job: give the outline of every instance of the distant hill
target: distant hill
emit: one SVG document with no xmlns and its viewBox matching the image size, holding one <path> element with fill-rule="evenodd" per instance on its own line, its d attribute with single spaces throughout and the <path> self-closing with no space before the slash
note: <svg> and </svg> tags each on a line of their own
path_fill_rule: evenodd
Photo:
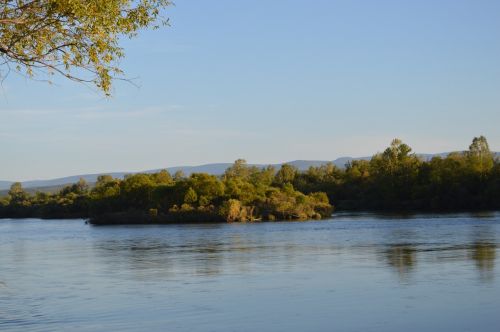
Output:
<svg viewBox="0 0 500 332">
<path fill-rule="evenodd" d="M 81 178 L 90 183 L 95 183 L 99 175 L 107 174 L 117 178 L 124 178 L 124 175 L 136 173 L 138 172 L 111 172 L 107 173 L 85 174 L 45 180 L 35 180 L 22 182 L 23 188 L 31 188 L 44 189 L 63 186 L 69 184 L 75 183 Z M 196 166 L 187 166 L 167 167 L 166 170 L 173 174 L 178 171 L 181 171 L 188 176 L 193 173 L 206 173 L 216 175 L 222 175 L 226 169 L 232 165 L 232 163 L 215 163 Z M 301 170 L 305 170 L 312 166 L 321 166 L 331 161 L 310 160 L 297 160 L 286 163 L 292 165 Z M 346 161 L 354 159 L 349 157 L 343 157 L 332 162 L 339 167 L 344 167 Z M 13 181 L 0 181 L 0 192 L 9 189 Z M 283 164 L 251 164 L 252 166 L 263 167 L 271 165 L 278 168 Z M 154 173 L 163 169 L 144 170 L 143 173 Z"/>
<path fill-rule="evenodd" d="M 2 189 L 9 188 L 12 183 L 11 181 L 0 181 L 0 189 Z"/>
<path fill-rule="evenodd" d="M 31 187 L 31 192 L 37 191 L 52 192 L 58 191 L 63 186 L 77 182 L 81 178 L 85 179 L 88 183 L 95 183 L 99 175 L 107 174 L 117 178 L 123 178 L 127 174 L 139 173 L 137 172 L 112 172 L 109 173 L 85 174 L 45 180 L 35 180 L 22 182 L 23 187 L 27 189 Z M 164 168 L 172 174 L 180 170 L 187 176 L 193 173 L 206 173 L 216 175 L 222 175 L 226 169 L 232 165 L 232 163 L 215 163 L 196 166 L 184 166 L 170 167 Z M 339 167 L 343 168 L 349 161 L 356 160 L 368 160 L 372 157 L 360 157 L 356 158 L 350 157 L 341 157 L 332 161 L 318 160 L 299 160 L 291 161 L 286 163 L 294 166 L 301 170 L 306 170 L 312 166 L 317 167 L 326 164 L 330 162 Z M 10 187 L 13 181 L 0 181 L 0 195 L 4 195 Z M 433 157 L 438 156 L 445 157 L 450 153 L 431 154 L 418 154 L 422 159 L 429 160 Z M 251 164 L 249 165 L 260 167 L 265 167 L 270 165 L 279 168 L 283 163 L 278 164 Z M 146 170 L 142 173 L 152 173 L 160 171 L 162 169 Z M 495 152 L 496 158 L 500 158 L 500 152 Z"/>
<path fill-rule="evenodd" d="M 107 174 L 117 178 L 124 178 L 124 175 L 136 173 L 138 172 L 111 172 L 107 173 L 85 174 L 65 177 L 46 180 L 35 180 L 22 182 L 23 188 L 48 188 L 62 186 L 76 182 L 81 178 L 90 183 L 96 182 L 99 175 Z M 222 175 L 226 169 L 232 165 L 232 163 L 215 163 L 196 166 L 187 166 L 167 167 L 166 170 L 173 174 L 178 171 L 181 171 L 188 176 L 193 173 L 206 173 L 216 175 Z M 311 166 L 319 166 L 328 163 L 328 161 L 310 161 L 301 160 L 287 163 L 295 166 L 303 171 Z M 9 189 L 13 181 L 0 181 L 0 191 Z M 154 173 L 163 169 L 144 170 L 142 173 Z M 269 166 L 266 164 L 253 164 L 253 166 L 262 167 Z M 280 167 L 282 164 L 272 164 L 276 167 Z"/>
</svg>

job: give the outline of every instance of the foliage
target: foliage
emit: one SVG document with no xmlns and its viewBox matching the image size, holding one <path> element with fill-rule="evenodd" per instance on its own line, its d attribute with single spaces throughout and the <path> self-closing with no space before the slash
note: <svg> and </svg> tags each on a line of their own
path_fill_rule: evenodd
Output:
<svg viewBox="0 0 500 332">
<path fill-rule="evenodd" d="M 369 160 L 358 160 L 348 163 L 345 169 L 328 172 L 321 168 L 312 168 L 293 182 L 297 189 L 305 193 L 316 191 L 325 191 L 338 209 L 379 210 L 459 210 L 500 209 L 500 187 L 499 176 L 500 162 L 494 159 L 485 137 L 481 136 L 475 138 L 467 151 L 450 153 L 446 158 L 435 157 L 428 161 L 424 161 L 411 152 L 411 148 L 396 138 L 383 153 L 378 153 Z"/>
<path fill-rule="evenodd" d="M 489 146 L 485 137 L 483 136 L 474 138 L 472 143 L 469 148 L 469 150 L 466 155 L 470 166 L 473 172 L 480 174 L 482 176 L 491 170 L 494 164 L 494 160 L 493 155 L 490 151 Z"/>
<path fill-rule="evenodd" d="M 122 73 L 118 65 L 118 60 L 124 56 L 124 52 L 119 43 L 121 37 L 133 37 L 142 29 L 169 23 L 162 16 L 162 10 L 172 3 L 167 0 L 0 0 L 0 59 L 7 70 L 13 69 L 30 77 L 40 74 L 59 74 L 74 81 L 92 83 L 106 94 L 110 93 L 113 78 L 120 77 Z"/>
</svg>

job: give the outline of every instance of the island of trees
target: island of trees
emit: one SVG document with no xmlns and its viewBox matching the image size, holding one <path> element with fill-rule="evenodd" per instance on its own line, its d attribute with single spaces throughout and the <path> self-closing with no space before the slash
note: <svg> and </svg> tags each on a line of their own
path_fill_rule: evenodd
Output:
<svg viewBox="0 0 500 332">
<path fill-rule="evenodd" d="M 187 177 L 180 172 L 171 175 L 166 170 L 151 174 L 131 174 L 120 180 L 104 174 L 99 177 L 96 183 L 89 186 L 83 179 L 53 194 L 38 192 L 33 195 L 26 192 L 19 183 L 13 184 L 8 194 L 0 199 L 0 217 L 20 218 L 29 217 L 52 218 L 90 218 L 91 223 L 102 224 L 192 222 L 231 222 L 265 220 L 297 220 L 330 218 L 334 205 L 337 210 L 393 211 L 453 211 L 500 210 L 500 161 L 491 153 L 486 139 L 482 136 L 474 139 L 467 151 L 451 153 L 444 157 L 437 156 L 425 161 L 413 152 L 410 147 L 396 138 L 384 152 L 375 155 L 369 160 L 353 160 L 341 168 L 328 164 L 302 171 L 285 163 L 279 170 L 272 167 L 259 168 L 247 165 L 244 160 L 237 160 L 221 177 L 198 172 Z"/>
</svg>

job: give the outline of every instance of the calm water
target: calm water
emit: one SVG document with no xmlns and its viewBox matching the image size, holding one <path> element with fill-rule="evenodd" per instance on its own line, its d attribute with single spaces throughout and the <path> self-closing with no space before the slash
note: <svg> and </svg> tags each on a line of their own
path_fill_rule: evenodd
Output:
<svg viewBox="0 0 500 332">
<path fill-rule="evenodd" d="M 371 215 L 340 215 L 329 221 L 309 222 L 170 226 L 94 227 L 79 220 L 0 220 L 0 331 L 340 331 L 500 331 L 500 213 L 487 214 L 433 215 L 406 217 Z"/>
</svg>

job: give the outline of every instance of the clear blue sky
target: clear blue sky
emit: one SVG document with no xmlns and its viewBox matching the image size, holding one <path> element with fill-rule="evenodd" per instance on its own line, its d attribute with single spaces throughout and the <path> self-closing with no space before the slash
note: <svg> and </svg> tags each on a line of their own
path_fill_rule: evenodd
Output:
<svg viewBox="0 0 500 332">
<path fill-rule="evenodd" d="M 485 135 L 494 151 L 500 148 L 500 1 L 474 0 L 364 1 L 311 0 L 236 1 L 178 0 L 169 12 L 172 27 L 144 33 L 134 40 L 125 40 L 127 58 L 121 62 L 129 77 L 138 77 L 139 89 L 123 82 L 117 83 L 114 98 L 107 99 L 83 86 L 59 79 L 55 86 L 29 81 L 12 74 L 4 81 L 0 96 L 0 180 L 21 180 L 55 177 L 94 172 L 127 171 L 216 162 L 230 162 L 241 157 L 253 163 L 279 162 L 300 159 L 331 160 L 341 156 L 365 156 L 383 150 L 395 136 L 401 138 L 418 152 L 427 153 L 466 149 L 474 136 Z"/>
</svg>

